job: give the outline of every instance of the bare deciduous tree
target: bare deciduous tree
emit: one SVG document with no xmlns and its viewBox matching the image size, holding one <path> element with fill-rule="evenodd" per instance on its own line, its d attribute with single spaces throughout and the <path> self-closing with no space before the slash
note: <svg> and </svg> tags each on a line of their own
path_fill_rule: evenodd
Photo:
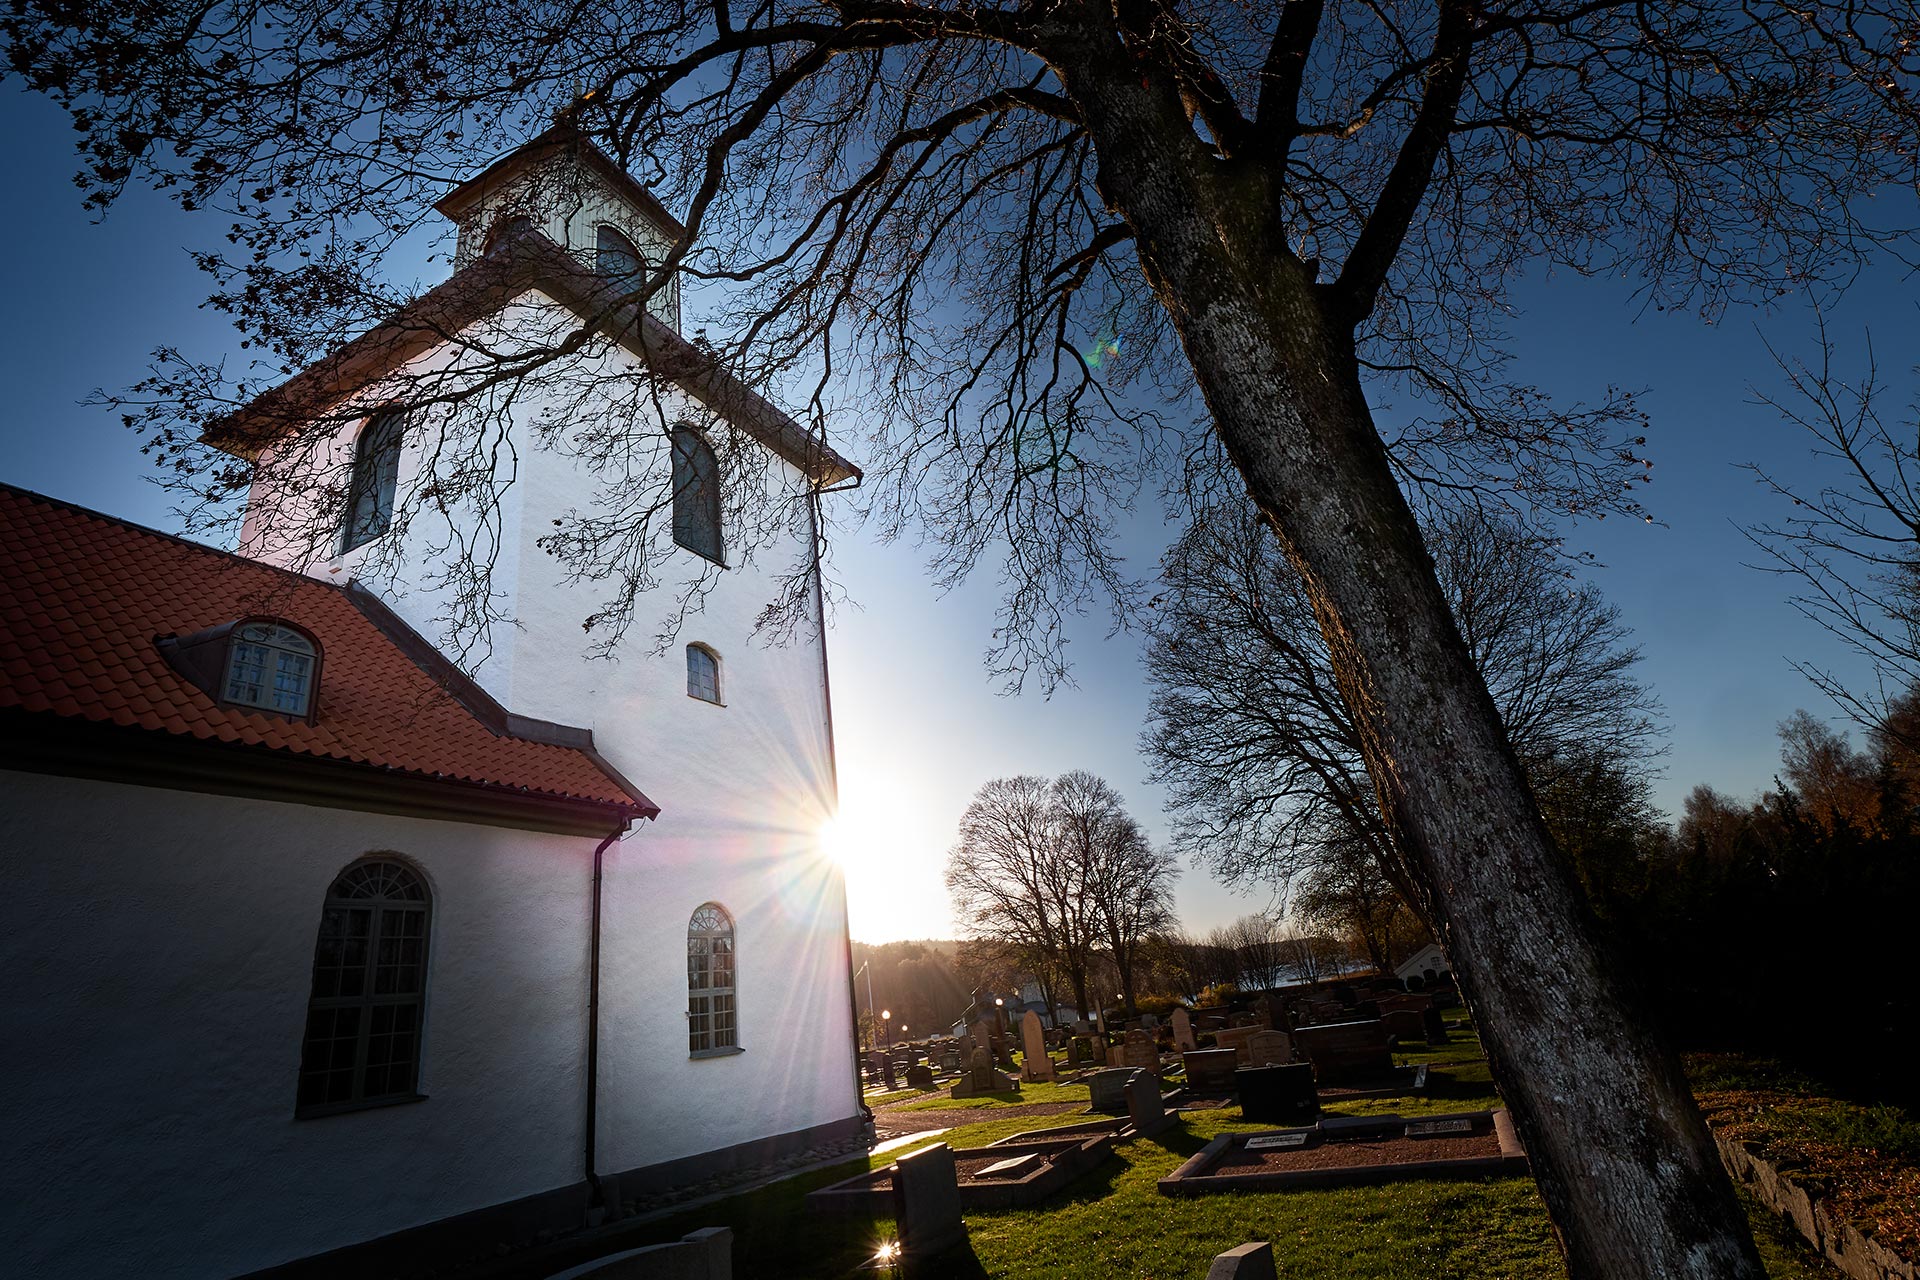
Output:
<svg viewBox="0 0 1920 1280">
<path fill-rule="evenodd" d="M 1368 5 L 1191 3 L 927 4 L 906 0 L 520 7 L 482 17 L 379 0 L 345 10 L 304 0 L 128 6 L 24 0 L 5 19 L 11 66 L 73 110 L 95 202 L 140 179 L 233 215 L 233 254 L 208 257 L 226 305 L 268 354 L 253 371 L 168 360 L 155 376 L 151 441 L 197 493 L 216 500 L 245 478 L 196 452 L 203 426 L 403 298 L 377 271 L 441 185 L 562 107 L 687 214 L 659 279 L 732 285 L 708 307 L 725 336 L 701 351 L 753 384 L 781 380 L 816 431 L 844 404 L 870 424 L 877 514 L 930 533 L 937 576 L 951 582 L 998 548 L 1010 588 L 996 648 L 1003 669 L 1058 673 L 1060 627 L 1089 592 L 1133 598 L 1109 539 L 1115 512 L 1164 462 L 1225 457 L 1301 574 L 1382 808 L 1402 838 L 1423 912 L 1440 929 L 1579 1275 L 1760 1275 L 1744 1221 L 1678 1069 L 1604 959 L 1595 926 L 1551 843 L 1427 556 L 1400 479 L 1472 484 L 1594 515 L 1633 509 L 1611 417 L 1557 409 L 1507 377 L 1501 344 L 1506 282 L 1529 262 L 1637 275 L 1659 305 L 1704 304 L 1845 279 L 1880 245 L 1913 243 L 1909 231 L 1865 222 L 1874 191 L 1914 181 L 1913 14 L 1910 4 L 1439 0 Z M 659 434 L 616 422 L 603 432 L 608 503 L 548 544 L 606 591 L 608 626 L 643 571 L 660 494 L 619 482 L 620 455 Z M 481 399 L 606 331 L 592 319 L 530 357 L 518 349 L 454 392 Z M 1423 407 L 1396 465 L 1374 426 L 1372 400 L 1396 390 Z"/>
<path fill-rule="evenodd" d="M 1769 557 L 1762 567 L 1796 578 L 1801 588 L 1792 601 L 1802 613 L 1868 660 L 1874 675 L 1873 688 L 1849 687 L 1834 671 L 1800 660 L 1793 665 L 1861 725 L 1877 735 L 1908 735 L 1907 750 L 1920 750 L 1910 714 L 1898 714 L 1897 704 L 1920 684 L 1920 437 L 1920 398 L 1910 397 L 1901 413 L 1888 413 L 1889 389 L 1881 377 L 1867 340 L 1858 378 L 1850 381 L 1836 365 L 1836 347 L 1822 330 L 1818 365 L 1780 360 L 1787 382 L 1785 393 L 1762 398 L 1812 437 L 1816 463 L 1827 472 L 1825 482 L 1810 484 L 1752 466 L 1761 483 L 1791 505 L 1783 518 L 1748 531 Z"/>
<path fill-rule="evenodd" d="M 1177 845 L 1230 882 L 1262 883 L 1285 898 L 1297 878 L 1327 869 L 1317 897 L 1327 902 L 1327 883 L 1358 884 L 1346 865 L 1356 852 L 1368 853 L 1405 900 L 1418 904 L 1418 868 L 1380 805 L 1362 751 L 1362 734 L 1344 702 L 1304 584 L 1267 530 L 1247 513 L 1228 510 L 1194 524 L 1163 561 L 1163 593 L 1146 665 L 1153 692 L 1143 749 L 1171 795 Z M 1427 534 L 1443 589 L 1516 753 L 1543 795 L 1600 762 L 1643 784 L 1657 735 L 1657 701 L 1631 674 L 1638 657 L 1618 613 L 1591 584 L 1573 582 L 1555 544 L 1509 520 L 1468 507 L 1440 515 Z M 1377 930 L 1342 921 L 1367 941 L 1370 959 L 1383 964 Z M 1368 893 L 1357 918 L 1372 918 L 1374 894 Z"/>
</svg>

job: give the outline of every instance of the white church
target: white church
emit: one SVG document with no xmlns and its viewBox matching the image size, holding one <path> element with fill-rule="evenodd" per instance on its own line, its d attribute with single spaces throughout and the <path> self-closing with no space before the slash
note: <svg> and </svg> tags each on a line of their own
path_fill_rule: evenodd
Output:
<svg viewBox="0 0 1920 1280">
<path fill-rule="evenodd" d="M 0 485 L 0 842 L 9 869 L 0 1014 L 6 1037 L 4 1273 L 11 1276 L 403 1276 L 606 1218 L 637 1198 L 861 1135 L 844 887 L 819 842 L 836 796 L 827 661 L 817 576 L 809 625 L 772 644 L 755 627 L 783 566 L 809 554 L 819 492 L 858 480 L 857 470 L 682 339 L 670 287 L 641 305 L 618 300 L 681 230 L 659 203 L 592 145 L 556 128 L 453 191 L 438 207 L 460 227 L 454 275 L 409 308 L 241 412 L 211 437 L 259 476 L 236 555 Z M 594 583 L 576 584 L 536 541 L 593 493 L 579 453 L 540 447 L 548 407 L 529 394 L 502 411 L 514 473 L 495 514 L 493 642 L 477 663 L 449 640 L 444 544 L 403 510 L 435 463 L 433 413 L 391 397 L 410 375 L 457 366 L 473 335 L 513 320 L 550 333 L 614 315 L 588 376 L 647 386 L 669 444 L 651 456 L 673 508 L 657 586 L 633 601 L 629 644 L 611 659 L 589 651 Z M 277 443 L 298 407 L 339 426 L 322 449 L 352 474 L 343 517 L 322 546 L 279 525 L 301 473 Z M 736 556 L 720 460 L 745 459 L 809 514 L 756 556 Z M 648 646 L 691 583 L 699 588 L 669 647 Z"/>
</svg>

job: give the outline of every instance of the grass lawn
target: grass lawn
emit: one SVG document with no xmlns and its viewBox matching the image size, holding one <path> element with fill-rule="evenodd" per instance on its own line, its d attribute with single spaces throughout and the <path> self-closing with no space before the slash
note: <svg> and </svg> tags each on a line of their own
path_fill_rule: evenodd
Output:
<svg viewBox="0 0 1920 1280">
<path fill-rule="evenodd" d="M 925 1101 L 907 1104 L 897 1109 L 911 1111 L 954 1110 L 976 1110 L 1044 1103 L 1075 1103 L 1085 1107 L 1090 1101 L 1090 1090 L 1087 1085 L 1046 1082 L 1028 1082 L 1017 1091 L 996 1092 L 957 1100 L 942 1093 L 927 1096 Z"/>
<path fill-rule="evenodd" d="M 1221 1132 L 1262 1130 L 1225 1110 L 1184 1113 L 1180 1125 L 1155 1138 L 1121 1143 L 1111 1160 L 1041 1207 L 968 1215 L 971 1255 L 956 1256 L 944 1274 L 961 1277 L 1145 1278 L 1199 1280 L 1216 1253 L 1250 1240 L 1272 1240 L 1282 1275 L 1294 1280 L 1439 1280 L 1446 1277 L 1558 1280 L 1565 1276 L 1537 1190 L 1529 1178 L 1509 1178 L 1403 1183 L 1375 1187 L 1231 1194 L 1176 1200 L 1158 1196 L 1155 1183 Z M 1078 1114 L 969 1121 L 935 1138 L 685 1212 L 623 1240 L 620 1247 L 676 1238 L 697 1227 L 726 1225 L 735 1231 L 734 1269 L 744 1276 L 829 1278 L 879 1275 L 864 1265 L 892 1234 L 892 1222 L 819 1213 L 805 1205 L 806 1192 L 894 1160 L 901 1152 L 938 1141 L 960 1148 L 980 1146 L 1009 1134 L 1078 1121 Z M 1427 1113 L 1490 1107 L 1498 1103 L 1473 1034 L 1464 1028 L 1453 1044 L 1398 1056 L 1434 1064 L 1432 1097 L 1369 1099 L 1327 1108 L 1333 1114 Z M 1835 1280 L 1839 1274 L 1809 1252 L 1789 1228 L 1750 1202 L 1747 1209 L 1769 1273 L 1776 1280 Z M 1021 1103 L 1086 1100 L 1085 1086 L 1035 1084 L 1013 1093 L 972 1100 L 931 1099 L 908 1107 L 979 1112 Z"/>
</svg>

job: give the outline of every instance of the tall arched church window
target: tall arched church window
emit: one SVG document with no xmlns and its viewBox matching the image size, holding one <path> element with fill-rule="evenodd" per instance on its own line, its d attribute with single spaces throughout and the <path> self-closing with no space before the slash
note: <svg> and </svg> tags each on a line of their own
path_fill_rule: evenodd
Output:
<svg viewBox="0 0 1920 1280">
<path fill-rule="evenodd" d="M 386 531 L 391 523 L 405 415 L 396 409 L 373 416 L 356 441 L 349 490 L 347 516 L 342 541 L 342 551 L 349 551 L 376 538 Z"/>
<path fill-rule="evenodd" d="M 721 528 L 721 499 L 717 459 L 710 445 L 692 427 L 678 426 L 672 430 L 673 535 L 676 543 L 716 563 L 724 564 Z"/>
<path fill-rule="evenodd" d="M 644 267 L 644 259 L 630 240 L 613 227 L 603 224 L 596 227 L 595 270 L 597 274 L 616 280 L 632 280 L 637 287 Z"/>
<path fill-rule="evenodd" d="M 714 1054 L 738 1050 L 737 1016 L 735 985 L 735 942 L 733 921 L 724 909 L 711 901 L 698 908 L 692 915 L 688 931 L 689 1049 L 691 1055 Z"/>
<path fill-rule="evenodd" d="M 722 704 L 718 656 L 705 646 L 697 643 L 688 645 L 686 650 L 689 696 L 712 703 Z"/>
<path fill-rule="evenodd" d="M 417 1098 L 430 902 L 425 882 L 413 869 L 392 858 L 370 858 L 350 865 L 334 880 L 326 895 L 316 947 L 295 1113 L 303 1117 Z"/>
</svg>

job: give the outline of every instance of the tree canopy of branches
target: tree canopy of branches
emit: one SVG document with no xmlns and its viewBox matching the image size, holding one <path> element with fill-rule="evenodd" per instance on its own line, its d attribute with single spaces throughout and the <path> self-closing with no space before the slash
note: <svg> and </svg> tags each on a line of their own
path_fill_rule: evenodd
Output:
<svg viewBox="0 0 1920 1280">
<path fill-rule="evenodd" d="M 993 780 L 982 786 L 962 817 L 958 838 L 949 854 L 946 879 L 961 926 L 973 939 L 995 942 L 1045 983 L 1054 974 L 1065 981 L 1083 1015 L 1092 1010 L 1089 980 L 1097 952 L 1113 965 L 1127 1009 L 1134 1006 L 1136 968 L 1149 938 L 1173 923 L 1171 896 L 1176 864 L 1170 855 L 1154 849 L 1109 783 L 1084 771 L 1073 771 L 1051 781 L 1027 776 Z"/>
<path fill-rule="evenodd" d="M 1417 904 L 1417 871 L 1380 804 L 1364 761 L 1361 732 L 1345 704 L 1304 583 L 1266 527 L 1247 513 L 1222 512 L 1193 524 L 1164 560 L 1162 603 L 1145 663 L 1152 693 L 1143 745 L 1157 780 L 1170 788 L 1177 846 L 1230 882 L 1262 883 L 1284 896 L 1304 876 L 1309 919 L 1353 933 L 1377 967 L 1391 969 L 1393 898 Z M 1555 545 L 1511 521 L 1470 507 L 1444 514 L 1426 531 L 1443 589 L 1512 744 L 1539 794 L 1569 800 L 1598 773 L 1610 773 L 1644 806 L 1658 703 L 1631 675 L 1638 656 L 1617 613 L 1592 584 L 1573 583 Z"/>
<path fill-rule="evenodd" d="M 1836 365 L 1835 345 L 1822 331 L 1818 365 L 1783 360 L 1786 390 L 1765 400 L 1811 437 L 1816 463 L 1827 477 L 1812 485 L 1755 467 L 1760 482 L 1791 506 L 1781 518 L 1749 531 L 1768 557 L 1762 566 L 1796 579 L 1801 588 L 1793 600 L 1802 613 L 1868 660 L 1874 675 L 1873 688 L 1849 687 L 1832 671 L 1801 660 L 1794 665 L 1860 724 L 1876 734 L 1911 734 L 1916 727 L 1910 705 L 1902 715 L 1898 703 L 1920 685 L 1920 391 L 1920 383 L 1897 410 L 1887 404 L 1893 394 L 1875 365 L 1869 340 L 1858 377 L 1850 380 Z M 1907 737 L 1908 751 L 1920 751 L 1920 738 Z"/>
<path fill-rule="evenodd" d="M 1002 670 L 1059 673 L 1061 628 L 1090 591 L 1126 607 L 1133 594 L 1110 544 L 1115 511 L 1163 468 L 1232 469 L 1302 575 L 1384 811 L 1404 837 L 1422 910 L 1442 933 L 1578 1274 L 1761 1274 L 1741 1216 L 1677 1069 L 1611 972 L 1572 876 L 1561 866 L 1432 570 L 1401 481 L 1466 485 L 1586 515 L 1632 510 L 1634 411 L 1612 396 L 1594 409 L 1556 406 L 1508 375 L 1502 345 L 1505 283 L 1530 262 L 1637 275 L 1654 303 L 1703 305 L 1844 281 L 1879 247 L 1910 245 L 1910 231 L 1869 222 L 1874 192 L 1915 178 L 1915 14 L 1905 0 L 1763 6 L 1704 0 L 1657 6 L 1615 0 L 1406 0 L 1363 6 L 1067 0 L 1043 6 L 868 0 L 519 6 L 483 14 L 375 0 L 347 9 L 297 0 L 121 5 L 23 0 L 4 19 L 11 67 L 73 111 L 93 202 L 143 180 L 231 216 L 232 253 L 208 256 L 219 296 L 266 353 L 254 370 L 166 360 L 130 412 L 195 494 L 228 497 L 245 477 L 198 452 L 201 427 L 400 300 L 378 268 L 441 187 L 561 109 L 687 214 L 662 276 L 731 285 L 709 308 L 725 335 L 706 350 L 755 384 L 780 379 L 815 429 L 850 402 L 873 429 L 871 503 L 885 521 L 927 532 L 942 582 L 999 553 L 1009 589 L 994 651 Z M 547 544 L 611 594 L 642 585 L 659 494 L 627 487 L 623 452 L 657 441 L 644 416 L 595 435 L 606 510 Z M 448 403 L 496 394 L 605 332 L 595 319 L 440 395 Z M 1417 421 L 1390 455 L 1374 425 L 1370 394 L 1407 396 Z M 442 499 L 488 506 L 498 493 L 478 483 Z"/>
</svg>

